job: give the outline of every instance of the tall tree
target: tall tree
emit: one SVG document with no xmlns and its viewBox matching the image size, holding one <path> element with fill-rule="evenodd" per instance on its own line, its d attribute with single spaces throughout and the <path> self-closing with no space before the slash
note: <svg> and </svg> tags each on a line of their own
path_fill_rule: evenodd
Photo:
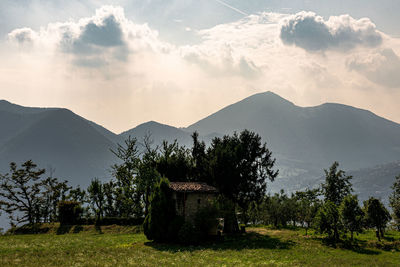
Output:
<svg viewBox="0 0 400 267">
<path fill-rule="evenodd" d="M 171 144 L 166 141 L 163 141 L 160 151 L 160 154 L 157 161 L 157 170 L 160 175 L 167 178 L 171 181 L 187 181 L 191 180 L 192 161 L 191 160 L 190 150 L 183 146 L 179 146 L 176 140 Z"/>
<path fill-rule="evenodd" d="M 204 141 L 200 141 L 199 139 L 199 135 L 196 131 L 192 134 L 193 144 L 191 154 L 193 162 L 193 180 L 199 182 L 203 182 L 207 183 L 212 184 L 211 178 L 210 175 L 209 163 L 207 155 L 206 146 Z"/>
<path fill-rule="evenodd" d="M 348 195 L 353 191 L 351 182 L 352 176 L 346 176 L 344 170 L 338 170 L 339 163 L 335 161 L 329 170 L 325 170 L 325 182 L 322 186 L 323 192 L 326 200 L 332 201 L 335 205 L 340 205 L 344 197 Z"/>
<path fill-rule="evenodd" d="M 95 178 L 96 179 L 92 180 L 87 190 L 88 192 L 88 198 L 92 208 L 96 215 L 98 220 L 99 220 L 104 217 L 104 203 L 105 197 L 103 187 L 103 185 L 99 179 Z"/>
<path fill-rule="evenodd" d="M 351 235 L 351 240 L 353 240 L 353 234 L 354 232 L 358 233 L 362 232 L 363 220 L 363 216 L 364 214 L 360 206 L 359 207 L 358 199 L 356 195 L 347 195 L 343 200 L 339 208 L 340 216 L 343 226 L 346 231 L 350 231 Z"/>
<path fill-rule="evenodd" d="M 391 187 L 393 190 L 389 198 L 390 207 L 392 208 L 393 214 L 393 218 L 395 221 L 396 226 L 399 231 L 400 231 L 400 175 L 398 175 L 392 187 Z"/>
<path fill-rule="evenodd" d="M 375 227 L 376 229 L 376 234 L 379 241 L 381 241 L 381 237 L 384 237 L 384 228 L 385 230 L 387 224 L 391 218 L 390 214 L 388 211 L 380 201 L 381 200 L 371 197 L 366 201 L 364 201 L 364 208 L 366 224 L 371 227 Z"/>
<path fill-rule="evenodd" d="M 243 210 L 247 210 L 249 205 L 253 201 L 261 201 L 266 192 L 267 184 L 267 180 L 273 181 L 279 173 L 273 169 L 276 160 L 272 158 L 272 154 L 265 145 L 261 143 L 261 137 L 253 132 L 245 130 L 238 135 L 236 132 L 232 137 L 227 135 L 222 138 L 213 138 L 211 146 L 208 150 L 208 154 L 210 173 L 213 183 L 223 195 L 234 203 L 233 207 L 238 206 Z M 233 219 L 225 221 L 224 231 L 229 232 L 238 232 L 238 226 L 234 207 L 230 212 L 232 216 L 228 217 Z"/>
<path fill-rule="evenodd" d="M 172 192 L 169 186 L 169 182 L 167 178 L 162 178 L 156 186 L 152 194 L 150 207 L 149 212 L 145 219 L 143 226 L 145 235 L 148 239 L 157 241 L 162 242 L 169 241 L 169 230 L 170 226 L 173 222 L 176 216 L 175 203 L 172 198 Z"/>
<path fill-rule="evenodd" d="M 46 171 L 43 169 L 37 169 L 37 165 L 30 160 L 21 165 L 22 168 L 18 168 L 16 163 L 12 162 L 10 165 L 10 173 L 0 176 L 0 195 L 3 199 L 0 203 L 2 207 L 9 216 L 10 220 L 13 222 L 22 223 L 27 222 L 30 224 L 36 223 L 40 217 L 40 206 L 42 202 L 40 196 L 42 184 L 41 177 Z"/>
<path fill-rule="evenodd" d="M 116 187 L 115 194 L 116 207 L 118 208 L 118 215 L 122 217 L 127 217 L 134 216 L 139 217 L 141 216 L 142 204 L 138 199 L 138 193 L 135 178 L 138 173 L 138 169 L 140 162 L 139 151 L 137 147 L 137 139 L 129 137 L 125 140 L 124 145 L 118 144 L 117 150 L 111 150 L 114 155 L 116 155 L 122 163 L 113 165 L 113 175 L 115 178 L 115 183 Z M 136 213 L 140 212 L 140 214 Z"/>
<path fill-rule="evenodd" d="M 320 196 L 320 190 L 318 189 L 308 189 L 304 191 L 300 191 L 296 192 L 296 196 L 295 196 L 298 201 L 298 218 L 300 219 L 301 223 L 306 225 L 306 236 L 308 231 L 308 230 L 311 226 L 313 221 L 317 214 L 319 209 L 322 204 L 320 199 L 319 201 L 318 197 Z"/>
<path fill-rule="evenodd" d="M 144 215 L 147 216 L 150 203 L 150 198 L 155 186 L 160 180 L 161 176 L 157 170 L 157 165 L 159 158 L 158 151 L 158 147 L 153 148 L 152 145 L 153 142 L 150 135 L 145 135 L 143 142 L 144 152 L 139 165 L 138 170 L 138 174 L 136 178 L 137 184 L 137 189 L 140 193 L 144 207 Z"/>
<path fill-rule="evenodd" d="M 61 182 L 56 178 L 52 177 L 52 173 L 49 177 L 42 182 L 44 189 L 42 192 L 42 200 L 44 201 L 42 209 L 42 216 L 44 221 L 46 222 L 50 221 L 53 222 L 57 220 L 58 216 L 57 212 L 57 208 L 59 201 L 66 199 L 68 191 L 72 188 L 68 185 L 68 181 Z"/>
</svg>

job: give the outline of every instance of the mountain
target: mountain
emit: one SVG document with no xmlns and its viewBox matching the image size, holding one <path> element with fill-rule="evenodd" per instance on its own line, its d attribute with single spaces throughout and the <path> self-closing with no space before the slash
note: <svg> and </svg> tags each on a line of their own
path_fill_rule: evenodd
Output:
<svg viewBox="0 0 400 267">
<path fill-rule="evenodd" d="M 145 123 L 141 124 L 134 128 L 124 132 L 119 135 L 122 139 L 126 139 L 130 136 L 136 138 L 138 142 L 142 142 L 144 137 L 148 134 L 153 141 L 154 145 L 158 145 L 162 144 L 162 141 L 165 140 L 171 143 L 177 140 L 180 145 L 190 146 L 192 138 L 191 139 L 191 134 L 178 128 L 170 126 L 153 121 L 150 121 Z"/>
<path fill-rule="evenodd" d="M 110 167 L 117 160 L 110 150 L 130 136 L 137 138 L 140 143 L 146 134 L 150 133 L 155 145 L 160 145 L 164 139 L 171 143 L 176 139 L 180 145 L 191 146 L 191 133 L 198 131 L 202 140 L 209 144 L 213 137 L 248 129 L 259 133 L 276 158 L 276 166 L 279 170 L 279 176 L 274 183 L 269 183 L 270 192 L 276 192 L 283 188 L 289 192 L 319 185 L 323 180 L 323 169 L 327 169 L 335 161 L 339 161 L 340 167 L 352 175 L 355 191 L 363 199 L 371 195 L 386 198 L 396 175 L 400 174 L 400 125 L 380 117 L 369 111 L 339 104 L 328 103 L 313 107 L 299 107 L 271 92 L 266 92 L 254 95 L 226 107 L 186 128 L 178 128 L 151 121 L 117 135 L 103 127 L 81 117 L 67 109 L 55 108 L 41 108 L 23 107 L 0 99 L 0 173 L 7 173 L 10 161 L 22 162 L 31 159 L 42 168 L 55 169 L 54 176 L 69 180 L 71 184 L 86 187 L 93 177 L 104 179 L 110 178 Z"/>
<path fill-rule="evenodd" d="M 79 184 L 85 186 L 95 177 L 102 179 L 108 178 L 110 165 L 117 161 L 109 149 L 114 147 L 118 136 L 66 109 L 50 108 L 28 108 L 12 104 L 6 101 L 0 101 L 0 173 L 8 173 L 8 166 L 11 161 L 21 163 L 31 158 L 40 168 L 54 169 L 54 176 L 68 180 L 75 185 Z"/>
<path fill-rule="evenodd" d="M 328 103 L 313 107 L 299 107 L 271 92 L 267 92 L 254 95 L 227 107 L 197 122 L 185 129 L 189 132 L 196 131 L 204 135 L 214 132 L 225 134 L 248 129 L 259 133 L 273 153 L 281 170 L 281 177 L 293 177 L 298 176 L 305 178 L 310 176 L 317 177 L 321 172 L 323 168 L 327 168 L 335 161 L 339 161 L 342 168 L 349 170 L 363 168 L 394 161 L 400 159 L 400 125 L 380 117 L 369 111 L 339 104 Z"/>
</svg>

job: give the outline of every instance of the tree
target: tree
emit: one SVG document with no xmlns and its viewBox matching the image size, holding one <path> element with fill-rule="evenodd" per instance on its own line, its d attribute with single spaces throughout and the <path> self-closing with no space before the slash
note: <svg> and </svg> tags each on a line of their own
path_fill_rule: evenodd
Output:
<svg viewBox="0 0 400 267">
<path fill-rule="evenodd" d="M 327 200 L 321 208 L 320 208 L 316 217 L 316 226 L 320 233 L 324 233 L 328 234 L 329 238 L 333 238 L 335 241 L 339 240 L 339 231 L 341 227 L 339 213 L 338 208 L 336 204 L 329 200 Z"/>
<path fill-rule="evenodd" d="M 104 217 L 104 201 L 105 197 L 103 187 L 103 183 L 102 185 L 101 181 L 96 178 L 92 180 L 87 190 L 88 192 L 88 196 L 91 206 L 97 217 L 97 221 Z"/>
<path fill-rule="evenodd" d="M 351 235 L 351 240 L 353 240 L 353 233 L 355 232 L 360 233 L 362 232 L 363 220 L 363 216 L 364 214 L 360 206 L 359 207 L 358 199 L 356 195 L 347 195 L 343 200 L 339 208 L 340 215 L 341 221 L 345 230 L 350 231 Z"/>
<path fill-rule="evenodd" d="M 185 148 L 184 146 L 179 146 L 176 140 L 171 144 L 166 141 L 163 141 L 160 154 L 157 161 L 157 170 L 160 175 L 167 178 L 172 182 L 177 181 L 183 182 L 184 181 L 191 181 L 192 164 L 190 150 Z"/>
<path fill-rule="evenodd" d="M 392 207 L 393 214 L 393 218 L 397 227 L 397 228 L 400 232 L 400 175 L 398 175 L 392 187 L 393 191 L 389 197 L 389 202 L 391 209 Z"/>
<path fill-rule="evenodd" d="M 116 179 L 115 183 L 116 187 L 115 194 L 115 204 L 118 211 L 118 215 L 122 217 L 131 217 L 129 216 L 141 217 L 143 212 L 142 206 L 136 184 L 135 178 L 138 173 L 138 168 L 140 163 L 139 152 L 136 139 L 129 136 L 128 139 L 124 141 L 124 146 L 119 144 L 116 150 L 111 150 L 114 155 L 121 160 L 121 163 L 113 165 L 113 175 Z"/>
<path fill-rule="evenodd" d="M 44 187 L 44 191 L 42 191 L 42 199 L 44 202 L 42 206 L 42 216 L 44 222 L 52 222 L 56 221 L 58 217 L 57 212 L 57 207 L 59 202 L 67 198 L 67 192 L 72 188 L 68 186 L 68 181 L 60 182 L 55 178 L 51 175 L 41 183 Z"/>
<path fill-rule="evenodd" d="M 78 223 L 80 218 L 83 211 L 81 207 L 79 202 L 75 201 L 68 201 L 65 200 L 58 202 L 59 218 L 60 225 L 61 224 L 74 224 Z"/>
<path fill-rule="evenodd" d="M 318 189 L 308 189 L 304 191 L 300 191 L 296 192 L 296 198 L 298 201 L 298 217 L 302 224 L 306 224 L 306 234 L 307 236 L 308 229 L 312 226 L 312 222 L 313 222 L 316 216 L 321 205 L 321 201 L 317 198 L 320 194 L 320 190 Z"/>
<path fill-rule="evenodd" d="M 153 240 L 159 242 L 163 242 L 170 241 L 171 237 L 171 233 L 169 233 L 170 224 L 174 222 L 176 217 L 175 204 L 174 200 L 172 198 L 172 191 L 169 186 L 169 182 L 167 178 L 162 178 L 159 183 L 155 187 L 152 195 L 148 214 L 145 219 L 143 226 L 144 232 L 146 236 L 149 240 Z"/>
<path fill-rule="evenodd" d="M 40 220 L 40 208 L 43 200 L 40 198 L 41 188 L 43 184 L 40 180 L 45 171 L 44 169 L 37 169 L 37 165 L 30 160 L 21 165 L 22 168 L 18 168 L 16 163 L 12 162 L 10 165 L 10 173 L 5 175 L 0 176 L 1 181 L 0 186 L 0 195 L 3 199 L 0 203 L 4 210 L 9 216 L 10 220 L 19 223 L 27 222 L 32 225 Z"/>
<path fill-rule="evenodd" d="M 200 182 L 204 182 L 210 184 L 212 184 L 210 173 L 209 164 L 206 148 L 204 141 L 199 142 L 199 136 L 197 132 L 194 132 L 192 135 L 193 144 L 191 154 L 193 163 L 192 172 L 192 179 L 195 181 Z"/>
<path fill-rule="evenodd" d="M 142 197 L 142 201 L 144 205 L 144 215 L 147 216 L 150 203 L 150 197 L 155 185 L 158 183 L 161 178 L 161 176 L 157 170 L 157 165 L 159 158 L 158 151 L 158 147 L 152 148 L 152 140 L 150 139 L 151 135 L 146 135 L 143 141 L 144 153 L 141 159 L 138 169 L 138 174 L 136 178 L 137 189 Z"/>
<path fill-rule="evenodd" d="M 324 170 L 325 174 L 325 182 L 322 186 L 323 192 L 326 200 L 332 201 L 335 205 L 340 205 L 344 197 L 348 195 L 353 191 L 351 182 L 352 176 L 346 176 L 344 170 L 338 170 L 339 163 L 335 161 L 329 170 Z"/>
<path fill-rule="evenodd" d="M 108 183 L 103 183 L 103 187 L 104 197 L 105 198 L 104 203 L 104 210 L 105 216 L 110 217 L 116 217 L 117 215 L 117 213 L 115 205 L 115 198 L 114 196 L 115 192 L 114 187 L 115 185 L 113 181 L 109 181 Z"/>
<path fill-rule="evenodd" d="M 261 144 L 261 137 L 253 132 L 244 129 L 239 135 L 235 132 L 233 136 L 226 135 L 222 138 L 214 138 L 210 147 L 207 152 L 210 171 L 210 176 L 214 186 L 216 186 L 221 194 L 234 203 L 232 210 L 230 210 L 232 220 L 225 220 L 224 231 L 229 233 L 234 232 L 238 232 L 239 230 L 235 213 L 237 205 L 242 210 L 247 210 L 251 201 L 261 201 L 266 192 L 267 184 L 268 179 L 272 181 L 277 177 L 278 171 L 272 170 L 276 160 L 272 158 L 272 153 L 267 149 L 266 144 Z"/>
<path fill-rule="evenodd" d="M 385 230 L 387 224 L 391 218 L 389 213 L 388 211 L 380 201 L 381 200 L 371 197 L 366 201 L 364 201 L 364 206 L 365 218 L 366 224 L 370 227 L 375 227 L 376 229 L 376 234 L 379 241 L 381 241 L 381 237 L 384 237 L 384 228 Z"/>
</svg>

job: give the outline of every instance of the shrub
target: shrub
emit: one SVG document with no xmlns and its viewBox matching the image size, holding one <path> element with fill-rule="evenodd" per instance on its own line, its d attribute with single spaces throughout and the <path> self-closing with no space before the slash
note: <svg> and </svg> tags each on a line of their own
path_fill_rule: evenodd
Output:
<svg viewBox="0 0 400 267">
<path fill-rule="evenodd" d="M 58 207 L 59 219 L 60 224 L 74 224 L 80 221 L 80 218 L 83 212 L 83 210 L 79 202 L 75 201 L 61 201 L 58 203 Z"/>
<path fill-rule="evenodd" d="M 211 231 L 215 230 L 215 234 L 219 223 L 217 219 L 219 212 L 216 206 L 211 204 L 208 204 L 208 205 L 198 210 L 195 215 L 194 220 L 194 227 L 195 229 L 201 236 L 203 238 L 207 237 L 210 233 Z"/>
<path fill-rule="evenodd" d="M 174 241 L 178 240 L 178 234 L 185 222 L 184 218 L 181 216 L 175 216 L 175 217 L 170 223 L 168 227 L 168 235 L 167 239 L 170 241 Z"/>
<path fill-rule="evenodd" d="M 187 221 L 182 225 L 182 226 L 179 231 L 178 235 L 178 239 L 179 243 L 188 245 L 197 243 L 200 241 L 201 237 L 199 237 L 199 233 L 195 231 L 193 224 Z"/>
<path fill-rule="evenodd" d="M 127 225 L 131 226 L 135 225 L 139 225 L 143 224 L 144 220 L 144 218 L 124 217 L 105 217 L 95 221 L 95 224 L 98 225 L 125 225 L 123 226 Z"/>
</svg>

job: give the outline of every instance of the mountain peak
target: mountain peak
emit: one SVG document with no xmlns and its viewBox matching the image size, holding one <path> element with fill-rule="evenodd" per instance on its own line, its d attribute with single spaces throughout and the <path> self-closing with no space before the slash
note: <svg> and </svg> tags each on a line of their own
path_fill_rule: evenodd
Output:
<svg viewBox="0 0 400 267">
<path fill-rule="evenodd" d="M 286 99 L 275 93 L 271 91 L 267 91 L 265 92 L 257 93 L 246 98 L 241 101 L 237 102 L 239 103 L 243 102 L 244 103 L 248 103 L 254 105 L 260 106 L 271 105 L 276 105 L 295 106 L 294 104 Z"/>
</svg>

